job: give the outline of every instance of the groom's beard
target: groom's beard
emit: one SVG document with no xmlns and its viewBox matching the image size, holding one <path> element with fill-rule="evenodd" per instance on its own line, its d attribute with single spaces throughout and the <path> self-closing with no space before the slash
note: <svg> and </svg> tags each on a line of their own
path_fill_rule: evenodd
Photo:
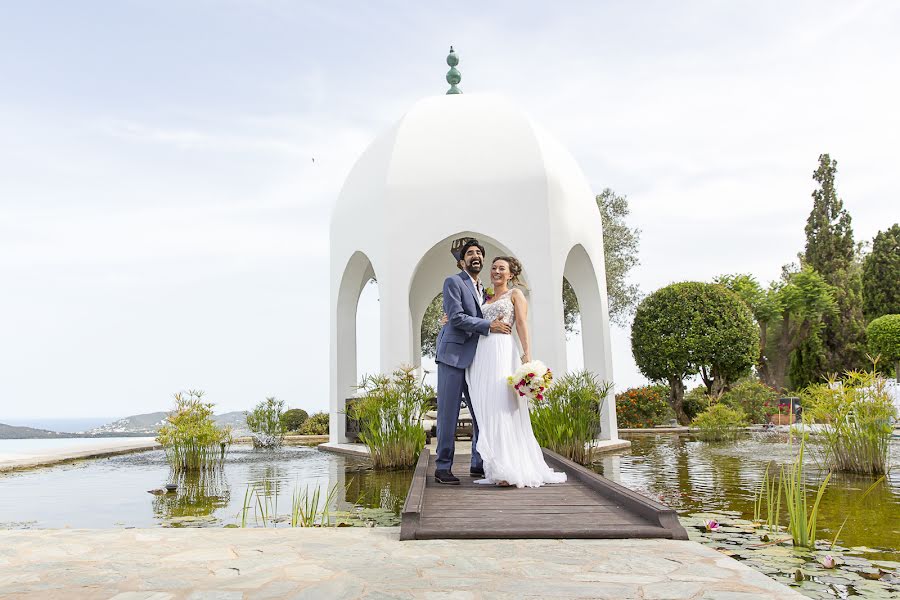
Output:
<svg viewBox="0 0 900 600">
<path fill-rule="evenodd" d="M 479 275 L 481 271 L 483 266 L 483 262 L 479 259 L 474 259 L 471 261 L 466 263 L 466 270 L 474 279 L 478 279 L 478 275 Z M 477 265 L 473 264 L 477 262 Z"/>
</svg>

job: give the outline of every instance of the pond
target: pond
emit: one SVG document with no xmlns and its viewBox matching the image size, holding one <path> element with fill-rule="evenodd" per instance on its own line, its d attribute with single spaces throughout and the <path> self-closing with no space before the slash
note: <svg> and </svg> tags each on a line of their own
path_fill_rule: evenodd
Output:
<svg viewBox="0 0 900 600">
<path fill-rule="evenodd" d="M 337 484 L 337 510 L 366 509 L 374 515 L 399 515 L 411 477 L 411 471 L 377 472 L 370 470 L 366 460 L 317 451 L 314 447 L 286 446 L 276 451 L 253 450 L 249 445 L 235 445 L 230 451 L 221 475 L 181 479 L 176 493 L 155 495 L 148 492 L 169 483 L 169 471 L 163 452 L 159 450 L 0 475 L 0 528 L 97 528 L 173 526 L 224 526 L 237 524 L 248 486 L 268 483 L 277 498 L 279 514 L 289 514 L 293 492 L 318 486 L 325 490 Z M 684 434 L 632 435 L 632 449 L 604 455 L 594 467 L 597 471 L 637 491 L 671 506 L 685 517 L 694 513 L 734 511 L 747 520 L 753 517 L 754 496 L 769 460 L 781 464 L 790 462 L 798 447 L 781 434 L 755 433 L 731 443 L 706 443 Z M 831 540 L 846 516 L 850 517 L 839 538 L 843 546 L 865 546 L 879 550 L 878 558 L 900 561 L 900 474 L 897 470 L 863 500 L 859 500 L 873 479 L 844 475 L 833 475 L 819 511 L 819 538 Z M 809 452 L 806 466 L 811 481 L 818 481 L 825 475 Z M 900 443 L 891 444 L 892 464 L 900 464 Z M 381 524 L 397 523 L 394 518 Z"/>
<path fill-rule="evenodd" d="M 381 522 L 386 515 L 391 517 L 386 524 L 396 524 L 411 477 L 411 472 L 374 472 L 365 460 L 326 453 L 309 446 L 285 446 L 278 450 L 255 450 L 249 445 L 234 445 L 229 451 L 224 470 L 218 475 L 199 475 L 177 478 L 178 489 L 175 493 L 153 494 L 147 491 L 159 490 L 171 481 L 169 469 L 161 450 L 77 462 L 58 466 L 0 474 L 0 528 L 101 528 L 173 526 L 231 526 L 241 523 L 240 514 L 248 487 L 268 485 L 273 494 L 271 505 L 277 500 L 278 515 L 290 514 L 293 492 L 321 487 L 324 493 L 336 484 L 338 488 L 336 502 L 338 510 L 367 509 L 365 513 Z M 251 516 L 248 525 L 257 525 Z"/>
</svg>

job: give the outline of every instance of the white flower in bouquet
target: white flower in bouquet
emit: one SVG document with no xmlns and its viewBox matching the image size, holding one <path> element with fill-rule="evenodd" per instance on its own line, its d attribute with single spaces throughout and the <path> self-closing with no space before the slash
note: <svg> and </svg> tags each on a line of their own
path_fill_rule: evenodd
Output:
<svg viewBox="0 0 900 600">
<path fill-rule="evenodd" d="M 525 397 L 534 402 L 543 402 L 546 391 L 551 385 L 553 378 L 552 371 L 540 361 L 536 360 L 524 364 L 520 366 L 513 375 L 508 378 L 508 382 L 514 389 L 520 397 Z"/>
</svg>

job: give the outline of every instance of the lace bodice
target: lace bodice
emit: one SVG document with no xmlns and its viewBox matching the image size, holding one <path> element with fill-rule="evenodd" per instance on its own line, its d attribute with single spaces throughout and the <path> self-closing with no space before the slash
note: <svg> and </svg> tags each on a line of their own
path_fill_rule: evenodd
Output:
<svg viewBox="0 0 900 600">
<path fill-rule="evenodd" d="M 493 299 L 490 303 L 484 303 L 482 307 L 483 318 L 493 321 L 499 317 L 504 322 L 514 327 L 515 322 L 515 317 L 514 306 L 511 298 L 512 290 L 509 290 L 498 297 Z"/>
</svg>

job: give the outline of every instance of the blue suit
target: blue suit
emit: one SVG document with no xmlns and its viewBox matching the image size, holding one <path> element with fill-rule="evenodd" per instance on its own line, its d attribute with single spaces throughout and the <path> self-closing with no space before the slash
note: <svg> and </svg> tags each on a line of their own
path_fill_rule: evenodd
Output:
<svg viewBox="0 0 900 600">
<path fill-rule="evenodd" d="M 449 320 L 439 333 L 437 341 L 436 361 L 438 366 L 438 392 L 437 447 L 436 470 L 451 470 L 455 445 L 455 434 L 462 396 L 466 397 L 473 420 L 472 455 L 472 468 L 482 469 L 482 460 L 476 449 L 478 433 L 478 428 L 465 380 L 465 370 L 473 361 L 480 336 L 489 334 L 491 321 L 483 317 L 477 290 L 468 272 L 463 271 L 446 279 L 443 286 L 443 309 Z"/>
</svg>

